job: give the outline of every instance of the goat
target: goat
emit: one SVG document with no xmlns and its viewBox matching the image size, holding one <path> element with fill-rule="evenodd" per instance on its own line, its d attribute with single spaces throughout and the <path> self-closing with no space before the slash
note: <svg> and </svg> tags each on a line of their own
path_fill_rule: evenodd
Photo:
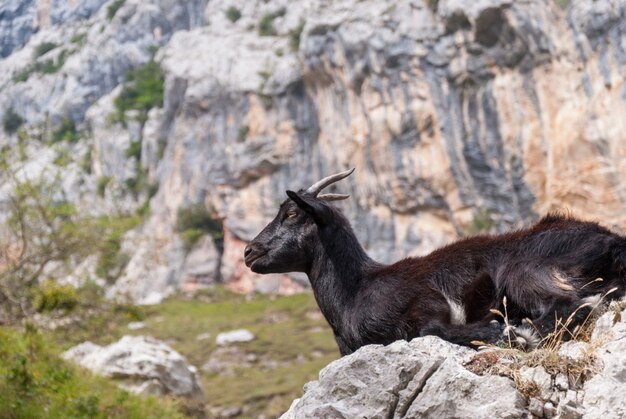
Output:
<svg viewBox="0 0 626 419">
<path fill-rule="evenodd" d="M 305 190 L 285 192 L 289 198 L 282 203 L 277 215 L 244 249 L 245 264 L 256 273 L 304 272 L 308 275 L 317 303 L 332 329 L 341 354 L 346 355 L 367 344 L 388 344 L 396 340 L 433 334 L 454 343 L 472 347 L 476 342 L 495 343 L 506 337 L 520 342 L 521 346 L 535 346 L 541 337 L 553 331 L 557 322 L 571 315 L 570 327 L 580 325 L 592 311 L 589 302 L 609 294 L 614 298 L 624 295 L 626 282 L 626 239 L 595 223 L 555 214 L 547 215 L 532 227 L 500 235 L 482 235 L 466 238 L 441 248 L 423 257 L 410 257 L 389 265 L 378 263 L 369 257 L 359 243 L 347 218 L 329 202 L 349 198 L 342 194 L 319 194 L 324 188 L 350 175 L 354 169 L 324 178 Z M 534 327 L 509 327 L 494 315 L 494 309 L 502 311 L 505 296 L 509 323 L 518 324 L 528 317 Z"/>
</svg>

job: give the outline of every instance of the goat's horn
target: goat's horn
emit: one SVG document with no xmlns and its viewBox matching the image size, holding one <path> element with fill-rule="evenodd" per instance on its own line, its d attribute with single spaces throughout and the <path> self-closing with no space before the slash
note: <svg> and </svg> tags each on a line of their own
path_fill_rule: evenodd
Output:
<svg viewBox="0 0 626 419">
<path fill-rule="evenodd" d="M 306 193 L 312 194 L 313 196 L 317 196 L 323 189 L 332 184 L 352 174 L 355 169 L 353 167 L 352 169 L 332 175 L 322 179 L 315 183 L 306 190 Z"/>
<path fill-rule="evenodd" d="M 336 194 L 331 193 L 327 194 L 323 194 L 318 196 L 319 199 L 326 201 L 336 201 L 348 199 L 351 196 L 347 194 Z"/>
</svg>

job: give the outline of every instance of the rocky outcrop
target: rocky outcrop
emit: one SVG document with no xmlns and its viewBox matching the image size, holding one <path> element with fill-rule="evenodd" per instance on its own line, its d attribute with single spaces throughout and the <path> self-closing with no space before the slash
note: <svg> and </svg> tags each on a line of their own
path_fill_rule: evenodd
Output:
<svg viewBox="0 0 626 419">
<path fill-rule="evenodd" d="M 119 341 L 104 347 L 88 342 L 83 343 L 70 349 L 62 354 L 63 358 L 74 362 L 98 374 L 113 378 L 118 381 L 119 385 L 138 394 L 161 396 L 167 394 L 184 397 L 199 403 L 204 402 L 204 395 L 196 368 L 188 364 L 184 357 L 164 343 L 150 337 L 138 336 L 125 336 Z"/>
<path fill-rule="evenodd" d="M 81 173 L 74 164 L 60 170 L 67 175 L 66 193 L 88 211 L 98 213 L 135 212 L 150 196 L 129 191 L 139 161 L 146 179 L 159 188 L 149 204 L 149 217 L 128 239 L 131 260 L 110 294 L 127 293 L 140 302 L 155 302 L 179 288 L 223 280 L 240 291 L 257 289 L 291 293 L 302 289 L 302 277 L 278 274 L 259 287 L 260 278 L 242 266 L 242 248 L 273 216 L 287 189 L 299 188 L 328 173 L 356 165 L 357 172 L 338 188 L 353 196 L 341 206 L 356 225 L 357 235 L 373 258 L 385 263 L 407 255 L 421 255 L 463 234 L 484 230 L 499 231 L 531 222 L 540 214 L 561 208 L 619 229 L 626 227 L 623 195 L 626 119 L 623 76 L 626 57 L 623 47 L 626 2 L 619 0 L 574 0 L 565 11 L 549 1 L 398 0 L 392 4 L 371 0 L 288 2 L 284 0 L 252 1 L 241 4 L 226 0 L 183 2 L 168 0 L 110 2 L 72 2 L 51 9 L 48 25 L 26 37 L 29 12 L 8 1 L 14 20 L 1 13 L 0 29 L 8 56 L 0 61 L 0 116 L 12 109 L 24 119 L 33 137 L 42 139 L 67 115 L 83 134 L 78 145 L 68 145 L 70 155 L 91 159 L 91 174 Z M 112 124 L 110 117 L 127 71 L 150 61 L 153 51 L 165 74 L 163 107 L 150 110 L 145 121 Z M 223 225 L 222 234 L 198 242 L 200 253 L 184 248 L 175 225 L 180 209 L 200 204 Z M 31 72 L 24 82 L 24 71 L 51 60 L 56 64 L 63 53 L 64 63 L 56 73 Z M 45 41 L 59 46 L 34 59 L 34 51 Z M 98 196 L 97 180 L 113 178 L 103 198 Z M 128 157 L 127 148 L 140 138 L 141 157 Z M 1 134 L 1 144 L 17 145 L 17 134 Z M 46 147 L 38 143 L 26 156 L 33 161 Z M 119 6 L 109 19 L 114 2 Z M 23 2 L 31 10 L 36 2 Z"/>
<path fill-rule="evenodd" d="M 606 313 L 601 321 L 612 324 L 602 334 L 590 342 L 570 342 L 563 344 L 558 354 L 554 349 L 545 349 L 514 361 L 506 355 L 506 351 L 494 349 L 478 352 L 443 341 L 435 337 L 416 338 L 410 342 L 399 341 L 387 346 L 369 345 L 330 364 L 321 371 L 318 380 L 305 385 L 303 396 L 295 401 L 282 419 L 327 417 L 332 418 L 414 418 L 440 418 L 444 417 L 467 418 L 524 418 L 528 417 L 593 418 L 622 418 L 626 411 L 626 402 L 623 397 L 625 382 L 624 346 L 626 335 L 626 310 Z M 485 364 L 501 375 L 486 373 Z M 535 359 L 534 366 L 522 365 L 530 359 Z"/>
</svg>

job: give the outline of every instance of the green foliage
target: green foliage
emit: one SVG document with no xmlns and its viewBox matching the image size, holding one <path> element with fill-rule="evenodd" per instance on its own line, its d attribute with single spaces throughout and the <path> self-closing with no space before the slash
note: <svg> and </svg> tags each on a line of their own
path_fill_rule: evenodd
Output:
<svg viewBox="0 0 626 419">
<path fill-rule="evenodd" d="M 66 167 L 72 162 L 72 158 L 70 153 L 68 149 L 66 148 L 61 148 L 57 150 L 57 152 L 55 158 L 53 162 L 56 165 L 60 167 Z"/>
<path fill-rule="evenodd" d="M 120 8 L 124 5 L 125 1 L 126 0 L 115 0 L 107 9 L 107 16 L 110 22 L 110 20 L 112 20 Z"/>
<path fill-rule="evenodd" d="M 148 111 L 154 107 L 160 107 L 163 105 L 164 83 L 164 74 L 159 64 L 152 59 L 146 64 L 126 74 L 126 81 L 120 94 L 114 101 L 116 112 L 113 120 L 125 123 L 126 118 L 125 113 L 130 110 L 135 110 L 139 112 L 139 121 L 144 122 L 147 118 Z"/>
<path fill-rule="evenodd" d="M 223 226 L 221 221 L 212 217 L 203 204 L 196 204 L 189 207 L 179 209 L 177 220 L 177 230 L 180 234 L 185 244 L 185 249 L 190 250 L 197 241 L 205 234 L 210 234 L 216 240 L 221 240 L 223 237 Z"/>
<path fill-rule="evenodd" d="M 567 9 L 571 2 L 571 0 L 554 0 L 557 5 L 562 9 Z"/>
<path fill-rule="evenodd" d="M 83 172 L 87 174 L 91 174 L 92 172 L 92 167 L 91 169 L 92 161 L 92 150 L 90 147 L 85 154 L 83 156 L 80 163 L 80 166 Z M 104 195 L 104 189 L 102 192 L 103 192 Z"/>
<path fill-rule="evenodd" d="M 58 47 L 59 45 L 55 43 L 51 42 L 44 42 L 35 47 L 35 48 L 33 52 L 33 58 L 37 58 Z"/>
<path fill-rule="evenodd" d="M 34 73 L 53 74 L 59 71 L 64 65 L 68 52 L 67 50 L 63 50 L 57 55 L 56 59 L 50 59 L 37 61 L 18 72 L 13 75 L 12 79 L 15 83 L 24 82 Z"/>
<path fill-rule="evenodd" d="M 126 266 L 130 259 L 129 255 L 121 251 L 122 238 L 125 233 L 139 224 L 140 220 L 138 217 L 126 217 L 118 218 L 102 217 L 99 222 L 106 232 L 104 238 L 98 245 L 98 249 L 99 257 L 96 266 L 95 274 L 111 283 L 117 279 Z"/>
<path fill-rule="evenodd" d="M 103 198 L 105 195 L 106 189 L 112 179 L 112 177 L 108 176 L 103 176 L 98 179 L 97 184 L 97 193 L 99 197 Z"/>
<path fill-rule="evenodd" d="M 73 121 L 67 116 L 65 116 L 62 121 L 59 127 L 53 131 L 51 139 L 53 143 L 64 141 L 71 143 L 76 143 L 79 139 L 79 135 L 76 129 Z"/>
<path fill-rule="evenodd" d="M 248 125 L 243 125 L 239 127 L 237 139 L 238 142 L 243 142 L 245 141 L 247 137 L 249 132 L 249 129 Z"/>
<path fill-rule="evenodd" d="M 274 27 L 274 21 L 276 17 L 274 13 L 265 13 L 261 18 L 258 25 L 258 32 L 260 36 L 276 36 L 276 31 Z"/>
<path fill-rule="evenodd" d="M 299 25 L 294 29 L 289 32 L 289 45 L 292 52 L 298 52 L 299 48 L 301 36 L 305 25 L 305 21 L 301 18 Z"/>
<path fill-rule="evenodd" d="M 131 142 L 131 143 L 126 151 L 126 157 L 130 158 L 133 157 L 139 162 L 141 158 L 141 154 L 142 144 L 141 140 L 136 140 Z"/>
<path fill-rule="evenodd" d="M 70 40 L 71 43 L 77 44 L 82 46 L 85 42 L 87 37 L 87 34 L 85 33 L 78 33 L 74 35 L 73 35 Z"/>
<path fill-rule="evenodd" d="M 5 327 L 0 328 L 0 417 L 9 418 L 182 418 L 181 414 L 172 402 L 158 400 L 153 397 L 144 398 L 132 395 L 118 387 L 107 379 L 95 376 L 58 358 L 50 344 L 34 327 L 27 324 L 24 331 L 13 330 Z"/>
<path fill-rule="evenodd" d="M 438 7 L 439 0 L 427 0 L 427 4 L 429 8 L 433 11 L 437 11 Z"/>
<path fill-rule="evenodd" d="M 75 308 L 78 303 L 78 295 L 76 289 L 70 285 L 62 285 L 53 280 L 46 280 L 37 287 L 34 292 L 33 306 L 37 312 L 41 312 L 57 310 L 63 310 L 70 311 Z"/>
<path fill-rule="evenodd" d="M 16 132 L 20 128 L 24 122 L 24 119 L 11 108 L 8 108 L 5 112 L 3 118 L 3 125 L 4 131 L 8 134 L 12 134 Z"/>
<path fill-rule="evenodd" d="M 226 17 L 233 23 L 234 23 L 242 17 L 240 10 L 236 7 L 234 6 L 230 6 L 225 12 Z"/>
<path fill-rule="evenodd" d="M 487 209 L 479 209 L 475 215 L 470 225 L 466 230 L 466 234 L 471 235 L 481 234 L 488 233 L 495 227 L 495 223 L 492 216 L 491 212 Z"/>
</svg>

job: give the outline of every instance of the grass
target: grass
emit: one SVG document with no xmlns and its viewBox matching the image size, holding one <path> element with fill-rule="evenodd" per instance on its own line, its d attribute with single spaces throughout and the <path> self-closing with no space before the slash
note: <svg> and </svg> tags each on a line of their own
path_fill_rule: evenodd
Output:
<svg viewBox="0 0 626 419">
<path fill-rule="evenodd" d="M 38 330 L 28 324 L 24 330 L 0 327 L 0 417 L 7 418 L 138 418 L 183 418 L 173 401 L 159 401 L 153 397 L 141 398 L 117 387 L 109 380 L 95 376 L 58 358 L 58 352 Z"/>
<path fill-rule="evenodd" d="M 305 24 L 305 20 L 301 19 L 298 26 L 294 29 L 289 32 L 289 45 L 292 52 L 297 52 L 299 49 L 301 37 Z"/>
<path fill-rule="evenodd" d="M 238 130 L 237 141 L 238 142 L 245 142 L 246 138 L 247 139 L 249 132 L 249 126 L 247 125 L 241 125 Z"/>
<path fill-rule="evenodd" d="M 307 382 L 317 378 L 320 369 L 339 356 L 332 332 L 321 315 L 311 294 L 303 294 L 285 297 L 255 295 L 251 298 L 230 292 L 218 286 L 203 291 L 191 299 L 180 296 L 166 300 L 162 304 L 140 308 L 147 328 L 135 331 L 128 330 L 125 325 L 132 320 L 128 314 L 110 309 L 97 316 L 84 316 L 82 322 L 49 332 L 64 350 L 87 339 L 100 344 L 109 344 L 125 334 L 136 334 L 149 335 L 168 342 L 192 364 L 199 368 L 206 396 L 208 411 L 219 411 L 232 407 L 244 407 L 243 417 L 275 417 L 287 410 L 292 400 L 302 395 L 302 386 Z M 244 354 L 255 354 L 257 361 L 247 368 L 235 360 L 234 375 L 223 375 L 202 371 L 201 367 L 216 351 L 215 337 L 219 333 L 244 327 L 257 336 L 253 341 L 236 345 Z M 208 332 L 211 338 L 204 340 L 197 340 L 196 336 Z"/>
<path fill-rule="evenodd" d="M 270 12 L 264 14 L 259 21 L 258 28 L 258 32 L 260 36 L 274 36 L 277 34 L 276 30 L 274 26 L 274 20 L 278 17 L 283 17 L 286 13 L 286 9 L 283 7 L 274 12 L 270 13 Z"/>
</svg>

